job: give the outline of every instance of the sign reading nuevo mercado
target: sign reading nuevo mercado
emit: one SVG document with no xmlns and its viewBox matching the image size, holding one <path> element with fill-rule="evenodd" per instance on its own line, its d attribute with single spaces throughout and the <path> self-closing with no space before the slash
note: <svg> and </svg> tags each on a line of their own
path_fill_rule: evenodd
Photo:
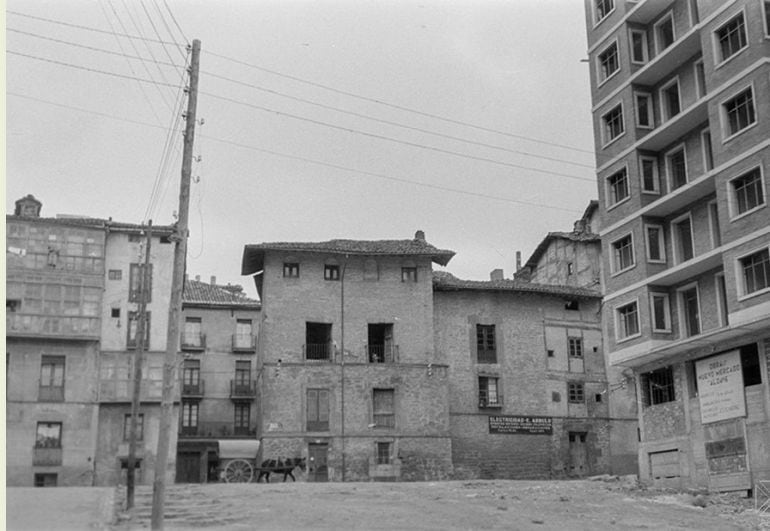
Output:
<svg viewBox="0 0 770 531">
<path fill-rule="evenodd" d="M 695 362 L 702 423 L 705 424 L 733 418 L 745 416 L 746 412 L 745 400 L 740 351 L 735 350 Z"/>
<path fill-rule="evenodd" d="M 532 416 L 489 416 L 489 433 L 510 434 L 520 433 L 533 434 L 552 434 L 552 417 Z"/>
</svg>

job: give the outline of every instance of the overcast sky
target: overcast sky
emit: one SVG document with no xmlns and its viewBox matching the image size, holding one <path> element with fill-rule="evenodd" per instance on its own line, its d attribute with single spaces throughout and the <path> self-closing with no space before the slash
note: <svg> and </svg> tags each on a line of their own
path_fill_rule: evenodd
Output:
<svg viewBox="0 0 770 531">
<path fill-rule="evenodd" d="M 188 273 L 244 285 L 253 296 L 253 282 L 239 274 L 244 244 L 275 241 L 321 241 L 331 239 L 408 239 L 421 229 L 430 243 L 458 253 L 445 269 L 463 279 L 486 279 L 495 267 L 512 276 L 517 249 L 525 261 L 548 231 L 568 231 L 596 193 L 591 122 L 583 6 L 579 0 L 407 1 L 8 0 L 6 7 L 6 176 L 6 209 L 12 212 L 14 200 L 31 193 L 43 202 L 43 215 L 77 214 L 138 223 L 150 217 L 155 224 L 170 224 L 177 209 L 183 127 L 176 104 L 185 59 L 182 47 L 197 38 L 202 44 L 196 137 L 191 204 Z"/>
</svg>

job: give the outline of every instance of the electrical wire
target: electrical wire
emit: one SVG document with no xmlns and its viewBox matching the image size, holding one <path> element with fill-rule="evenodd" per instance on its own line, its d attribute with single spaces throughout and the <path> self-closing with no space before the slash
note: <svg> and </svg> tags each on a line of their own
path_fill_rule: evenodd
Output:
<svg viewBox="0 0 770 531">
<path fill-rule="evenodd" d="M 167 32 L 172 40 L 176 43 L 176 38 L 175 38 L 171 29 L 167 23 L 162 11 L 155 0 L 151 0 Z M 186 58 L 187 55 L 185 51 L 184 47 L 177 43 L 176 46 L 177 50 L 181 53 L 183 58 Z M 182 32 L 182 36 L 186 46 L 189 42 L 186 38 Z M 169 12 L 171 15 L 172 19 L 176 24 L 176 21 L 169 8 Z"/>
<path fill-rule="evenodd" d="M 186 36 L 176 19 L 172 11 L 165 0 L 163 0 L 163 3 L 177 29 L 178 29 L 183 38 L 185 42 L 185 43 L 189 44 L 190 41 Z M 155 0 L 152 1 L 155 2 Z"/>
</svg>

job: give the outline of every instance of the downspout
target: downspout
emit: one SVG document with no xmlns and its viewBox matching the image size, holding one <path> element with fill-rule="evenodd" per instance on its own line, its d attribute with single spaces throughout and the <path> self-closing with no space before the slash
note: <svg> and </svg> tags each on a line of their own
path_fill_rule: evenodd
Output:
<svg viewBox="0 0 770 531">
<path fill-rule="evenodd" d="M 341 464 L 342 468 L 341 473 L 342 481 L 345 481 L 345 403 L 345 398 L 344 373 L 345 363 L 344 322 L 344 284 L 347 261 L 350 256 L 346 254 L 340 278 L 341 286 L 341 301 L 340 305 L 341 317 L 340 331 L 341 369 L 341 432 Z"/>
</svg>

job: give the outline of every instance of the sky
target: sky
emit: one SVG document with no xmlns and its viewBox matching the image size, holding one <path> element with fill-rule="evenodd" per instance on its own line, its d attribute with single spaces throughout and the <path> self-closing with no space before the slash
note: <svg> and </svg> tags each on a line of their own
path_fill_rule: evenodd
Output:
<svg viewBox="0 0 770 531">
<path fill-rule="evenodd" d="M 569 231 L 596 193 L 583 1 L 571 0 L 376 1 L 146 0 L 6 0 L 6 211 L 12 213 L 15 200 L 30 193 L 43 202 L 42 215 L 72 214 L 135 223 L 171 224 L 178 209 L 182 145 L 186 44 L 201 40 L 200 71 L 191 194 L 187 273 L 243 285 L 255 297 L 253 281 L 239 273 L 245 244 L 281 241 L 323 241 L 331 239 L 409 239 L 423 229 L 430 244 L 457 252 L 445 270 L 463 279 L 485 280 L 493 269 L 502 268 L 507 279 L 515 270 L 517 250 L 525 262 L 548 231 Z"/>
</svg>

